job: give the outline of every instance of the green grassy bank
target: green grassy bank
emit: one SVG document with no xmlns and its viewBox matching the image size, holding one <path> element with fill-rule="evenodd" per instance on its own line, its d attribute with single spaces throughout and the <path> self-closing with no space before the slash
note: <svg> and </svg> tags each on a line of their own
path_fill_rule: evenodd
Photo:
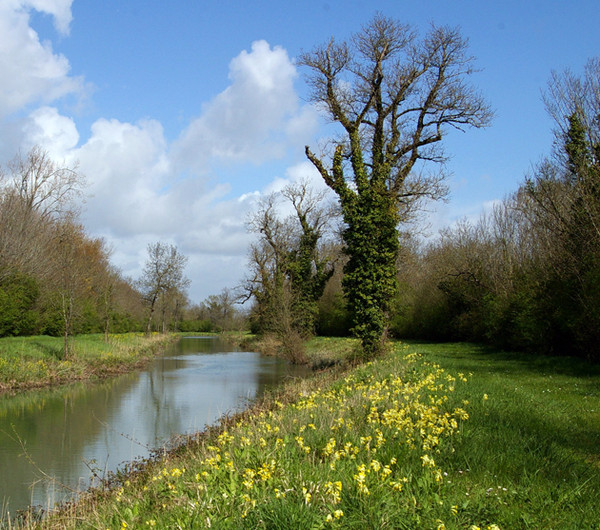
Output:
<svg viewBox="0 0 600 530">
<path fill-rule="evenodd" d="M 155 334 L 148 336 L 137 333 L 110 335 L 107 343 L 102 334 L 79 335 L 72 338 L 70 344 L 71 352 L 68 359 L 63 359 L 63 338 L 43 336 L 21 337 L 6 337 L 0 339 L 0 392 L 27 390 L 32 388 L 62 384 L 69 382 L 113 375 L 127 371 L 141 365 L 154 355 L 159 350 L 178 336 Z"/>
<path fill-rule="evenodd" d="M 81 501 L 44 520 L 44 528 L 365 528 L 569 529 L 600 528 L 600 371 L 595 367 L 564 359 L 540 359 L 497 353 L 467 344 L 396 344 L 385 358 L 347 370 L 338 368 L 292 384 L 246 413 L 228 420 L 156 460 L 135 466 L 113 480 L 113 487 L 84 496 Z M 336 357 L 352 350 L 352 340 L 319 339 L 311 344 L 313 355 L 326 357 L 328 349 Z"/>
</svg>

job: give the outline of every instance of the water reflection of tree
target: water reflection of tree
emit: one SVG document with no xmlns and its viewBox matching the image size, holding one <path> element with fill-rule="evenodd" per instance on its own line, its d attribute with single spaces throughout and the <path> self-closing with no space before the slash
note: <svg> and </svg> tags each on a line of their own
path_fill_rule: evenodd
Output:
<svg viewBox="0 0 600 530">
<path fill-rule="evenodd" d="M 78 384 L 55 390 L 44 390 L 0 399 L 0 466 L 3 478 L 0 482 L 0 501 L 6 498 L 10 499 L 9 509 L 14 512 L 32 502 L 46 504 L 45 493 L 50 490 L 46 481 L 38 482 L 32 492 L 30 484 L 43 478 L 43 473 L 54 476 L 59 483 L 77 487 L 79 475 L 88 477 L 87 469 L 83 461 L 85 448 L 97 438 L 103 429 L 116 396 L 127 392 L 135 382 L 135 377 L 123 377 L 93 386 Z"/>
<path fill-rule="evenodd" d="M 182 341 L 172 352 L 173 356 L 158 359 L 149 370 L 115 379 L 96 385 L 74 385 L 58 390 L 29 393 L 0 400 L 0 501 L 9 496 L 11 513 L 31 503 L 46 503 L 47 484 L 37 484 L 33 496 L 29 485 L 41 476 L 23 455 L 16 436 L 23 440 L 28 454 L 45 473 L 56 476 L 57 481 L 75 486 L 79 476 L 90 476 L 83 459 L 97 458 L 97 462 L 90 464 L 102 472 L 137 456 L 147 456 L 147 446 L 153 446 L 187 430 L 203 428 L 206 423 L 212 423 L 222 414 L 244 406 L 247 399 L 259 395 L 298 368 L 290 366 L 280 359 L 241 352 L 228 355 L 219 352 L 234 349 L 216 341 L 191 339 Z M 212 350 L 216 353 L 204 356 L 191 355 L 200 351 L 208 353 Z"/>
</svg>

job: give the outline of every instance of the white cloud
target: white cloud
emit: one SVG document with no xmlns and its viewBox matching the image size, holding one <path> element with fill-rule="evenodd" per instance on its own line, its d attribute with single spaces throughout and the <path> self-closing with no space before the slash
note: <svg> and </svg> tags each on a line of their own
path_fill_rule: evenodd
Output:
<svg viewBox="0 0 600 530">
<path fill-rule="evenodd" d="M 64 115 L 53 105 L 59 97 L 80 90 L 80 82 L 69 77 L 69 64 L 66 58 L 54 54 L 49 43 L 40 43 L 38 36 L 29 26 L 28 9 L 35 8 L 54 16 L 56 27 L 66 32 L 70 21 L 70 1 L 34 0 L 0 5 L 0 118 L 19 112 L 29 115 L 0 121 L 0 129 L 18 131 L 20 150 L 25 151 L 37 143 L 57 159 L 79 164 L 79 171 L 87 178 L 87 198 L 81 219 L 91 236 L 104 238 L 113 250 L 112 262 L 128 276 L 138 277 L 145 260 L 147 244 L 158 240 L 176 244 L 189 259 L 187 274 L 192 280 L 191 296 L 196 300 L 237 284 L 242 279 L 251 235 L 247 233 L 245 222 L 258 197 L 292 182 L 308 178 L 322 184 L 320 177 L 308 162 L 281 170 L 285 178 L 270 185 L 257 185 L 257 189 L 238 189 L 232 194 L 232 185 L 214 177 L 214 167 L 223 164 L 238 168 L 248 164 L 258 165 L 288 156 L 291 146 L 301 149 L 317 128 L 317 116 L 311 105 L 302 105 L 294 88 L 297 70 L 284 49 L 258 41 L 230 62 L 230 85 L 204 106 L 200 115 L 190 123 L 174 144 L 168 145 L 160 122 L 150 119 L 128 124 L 117 119 L 98 118 L 91 127 L 89 138 L 80 146 L 80 133 L 73 118 Z M 263 183 L 275 180 L 275 175 L 266 173 Z"/>
<path fill-rule="evenodd" d="M 203 107 L 202 115 L 193 121 L 174 145 L 172 156 L 198 173 L 205 172 L 211 159 L 240 162 L 260 163 L 266 160 L 283 157 L 291 139 L 305 138 L 316 129 L 316 113 L 309 107 L 300 108 L 298 96 L 293 84 L 298 72 L 282 47 L 271 48 L 266 41 L 255 41 L 250 52 L 244 51 L 230 62 L 230 73 L 231 85 Z"/>
<path fill-rule="evenodd" d="M 70 66 L 68 61 L 64 56 L 54 53 L 49 42 L 40 42 L 38 34 L 30 27 L 28 9 L 32 8 L 43 11 L 54 16 L 56 27 L 62 32 L 66 32 L 71 19 L 70 0 L 29 0 L 25 1 L 3 0 L 0 4 L 0 118 L 20 110 L 31 103 L 49 103 L 68 94 L 81 93 L 83 84 L 81 79 L 69 76 Z"/>
<path fill-rule="evenodd" d="M 304 182 L 308 183 L 309 187 L 316 192 L 327 191 L 332 198 L 334 194 L 325 183 L 323 179 L 312 163 L 307 160 L 291 166 L 286 169 L 285 173 L 285 177 L 276 177 L 265 187 L 264 194 L 274 193 L 279 192 L 289 185 Z"/>
<path fill-rule="evenodd" d="M 27 150 L 35 145 L 43 145 L 44 147 L 54 159 L 61 160 L 67 158 L 69 153 L 77 144 L 79 140 L 79 135 L 74 121 L 70 118 L 60 115 L 57 109 L 52 107 L 40 107 L 31 113 L 25 123 L 23 129 L 24 137 L 24 146 Z"/>
<path fill-rule="evenodd" d="M 224 183 L 215 184 L 202 179 L 181 179 L 173 170 L 167 154 L 167 148 L 161 124 L 152 120 L 141 121 L 136 124 L 102 119 L 93 124 L 91 138 L 81 147 L 71 152 L 72 157 L 79 159 L 81 172 L 86 175 L 89 187 L 89 195 L 83 215 L 85 225 L 92 234 L 104 237 L 114 251 L 112 261 L 127 276 L 138 277 L 144 262 L 147 244 L 158 240 L 176 244 L 182 253 L 190 258 L 187 274 L 193 280 L 192 295 L 195 300 L 222 290 L 226 283 L 215 287 L 211 274 L 230 278 L 230 285 L 239 281 L 239 271 L 243 268 L 249 240 L 244 224 L 247 212 L 254 202 L 254 197 L 224 199 L 231 187 Z M 208 278 L 206 286 L 198 283 L 199 278 Z M 221 267 L 231 267 L 229 273 Z"/>
<path fill-rule="evenodd" d="M 71 6 L 73 0 L 22 0 L 15 2 L 25 8 L 30 7 L 36 10 L 53 16 L 55 28 L 62 34 L 64 35 L 68 34 L 70 25 L 72 18 Z"/>
<path fill-rule="evenodd" d="M 91 137 L 81 148 L 73 152 L 73 156 L 80 161 L 80 170 L 86 175 L 90 196 L 85 214 L 87 227 L 99 231 L 109 231 L 117 236 L 126 237 L 138 233 L 148 233 L 158 229 L 161 216 L 161 190 L 167 189 L 170 184 L 170 172 L 162 126 L 154 120 L 146 120 L 134 125 L 113 120 L 100 119 L 93 124 Z"/>
</svg>

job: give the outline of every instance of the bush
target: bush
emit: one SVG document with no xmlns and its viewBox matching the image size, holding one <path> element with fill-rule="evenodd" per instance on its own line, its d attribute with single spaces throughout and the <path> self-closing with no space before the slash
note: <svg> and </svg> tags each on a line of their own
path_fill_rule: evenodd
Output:
<svg viewBox="0 0 600 530">
<path fill-rule="evenodd" d="M 33 333 L 38 323 L 38 316 L 35 310 L 35 304 L 38 298 L 39 290 L 35 279 L 24 275 L 17 274 L 10 277 L 0 284 L 0 336 L 6 336 L 25 335 Z"/>
</svg>

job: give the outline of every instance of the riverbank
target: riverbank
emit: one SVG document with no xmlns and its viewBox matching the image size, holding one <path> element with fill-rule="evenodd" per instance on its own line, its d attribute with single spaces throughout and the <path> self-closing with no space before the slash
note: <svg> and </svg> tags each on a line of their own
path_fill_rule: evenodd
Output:
<svg viewBox="0 0 600 530">
<path fill-rule="evenodd" d="M 254 528 L 503 528 L 597 528 L 600 518 L 600 379 L 598 369 L 574 360 L 526 357 L 494 352 L 469 344 L 397 344 L 385 358 L 347 370 L 339 368 L 291 384 L 242 415 L 223 420 L 220 425 L 190 439 L 177 448 L 113 478 L 112 487 L 93 492 L 44 521 L 43 528 L 175 528 L 179 527 Z M 335 339 L 329 339 L 332 351 L 341 346 Z M 311 346 L 314 352 L 324 346 L 323 340 Z M 343 347 L 351 354 L 351 340 Z"/>
<path fill-rule="evenodd" d="M 58 337 L 39 336 L 27 337 L 6 337 L 0 339 L 0 393 L 14 392 L 45 387 L 56 386 L 71 382 L 98 379 L 120 374 L 139 368 L 149 361 L 155 354 L 180 337 L 175 334 L 154 334 L 147 336 L 141 333 L 129 333 L 125 334 L 111 334 L 107 343 L 102 334 L 79 335 L 71 339 L 71 354 L 68 359 L 63 359 L 63 339 Z"/>
<path fill-rule="evenodd" d="M 220 335 L 230 343 L 254 351 L 259 351 L 263 354 L 286 358 L 290 362 L 304 365 L 313 371 L 317 371 L 345 365 L 352 361 L 353 354 L 357 351 L 359 345 L 358 340 L 351 338 L 314 337 L 300 347 L 300 356 L 290 358 L 286 354 L 282 342 L 273 336 L 259 336 L 244 332 L 225 332 Z"/>
</svg>

